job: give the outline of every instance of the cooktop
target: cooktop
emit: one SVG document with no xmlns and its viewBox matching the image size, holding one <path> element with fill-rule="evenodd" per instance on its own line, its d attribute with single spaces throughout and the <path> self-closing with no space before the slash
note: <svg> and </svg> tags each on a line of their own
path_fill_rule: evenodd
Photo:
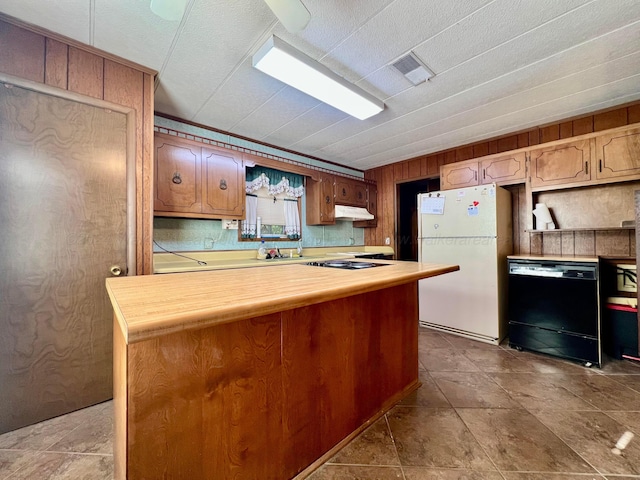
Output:
<svg viewBox="0 0 640 480">
<path fill-rule="evenodd" d="M 312 261 L 305 264 L 311 266 L 327 267 L 354 270 L 370 268 L 382 266 L 387 266 L 388 264 L 381 263 L 365 262 L 356 262 L 345 260 L 329 260 L 325 261 Z"/>
</svg>

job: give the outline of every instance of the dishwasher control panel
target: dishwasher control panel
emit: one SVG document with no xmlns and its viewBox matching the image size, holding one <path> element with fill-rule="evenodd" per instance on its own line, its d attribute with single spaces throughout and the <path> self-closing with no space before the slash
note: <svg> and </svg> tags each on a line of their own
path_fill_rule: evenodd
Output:
<svg viewBox="0 0 640 480">
<path fill-rule="evenodd" d="M 597 280 L 597 264 L 591 264 L 568 262 L 539 262 L 517 261 L 509 261 L 509 275 L 521 275 L 542 277 L 574 279 Z"/>
</svg>

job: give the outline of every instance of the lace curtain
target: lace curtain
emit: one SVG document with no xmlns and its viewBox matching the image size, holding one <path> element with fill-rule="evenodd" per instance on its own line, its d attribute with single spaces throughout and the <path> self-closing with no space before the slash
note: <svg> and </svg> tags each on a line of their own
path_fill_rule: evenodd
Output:
<svg viewBox="0 0 640 480">
<path fill-rule="evenodd" d="M 289 197 L 298 198 L 304 195 L 303 176 L 264 167 L 248 167 L 246 170 L 246 193 L 250 194 L 262 188 L 266 188 L 271 196 L 283 193 Z"/>
<path fill-rule="evenodd" d="M 252 239 L 257 237 L 258 199 L 254 192 L 265 188 L 270 196 L 283 194 L 287 197 L 282 202 L 285 222 L 284 233 L 289 240 L 298 240 L 301 236 L 301 224 L 297 199 L 304 194 L 303 176 L 260 166 L 246 169 L 246 217 L 242 224 L 242 238 Z"/>
<path fill-rule="evenodd" d="M 257 211 L 258 200 L 257 196 L 253 195 L 246 195 L 246 210 L 245 208 L 246 217 L 244 221 L 242 221 L 242 238 L 256 238 Z"/>
</svg>

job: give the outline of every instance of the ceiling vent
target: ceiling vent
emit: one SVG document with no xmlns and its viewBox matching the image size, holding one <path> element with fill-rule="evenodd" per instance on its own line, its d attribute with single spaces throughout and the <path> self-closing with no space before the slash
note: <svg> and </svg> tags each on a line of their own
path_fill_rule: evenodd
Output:
<svg viewBox="0 0 640 480">
<path fill-rule="evenodd" d="M 426 81 L 435 75 L 425 64 L 421 62 L 413 52 L 410 52 L 403 56 L 391 64 L 392 67 L 396 69 L 410 81 L 413 85 L 417 85 Z"/>
</svg>

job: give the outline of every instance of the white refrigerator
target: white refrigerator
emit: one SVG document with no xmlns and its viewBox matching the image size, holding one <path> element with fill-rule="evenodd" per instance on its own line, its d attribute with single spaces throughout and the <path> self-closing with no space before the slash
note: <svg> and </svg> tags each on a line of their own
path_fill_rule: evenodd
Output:
<svg viewBox="0 0 640 480">
<path fill-rule="evenodd" d="M 419 281 L 419 325 L 497 345 L 507 334 L 507 256 L 513 252 L 512 235 L 511 196 L 508 191 L 493 184 L 460 189 L 426 193 L 418 195 L 418 261 L 427 263 L 456 264 L 460 266 L 459 271 Z"/>
</svg>

